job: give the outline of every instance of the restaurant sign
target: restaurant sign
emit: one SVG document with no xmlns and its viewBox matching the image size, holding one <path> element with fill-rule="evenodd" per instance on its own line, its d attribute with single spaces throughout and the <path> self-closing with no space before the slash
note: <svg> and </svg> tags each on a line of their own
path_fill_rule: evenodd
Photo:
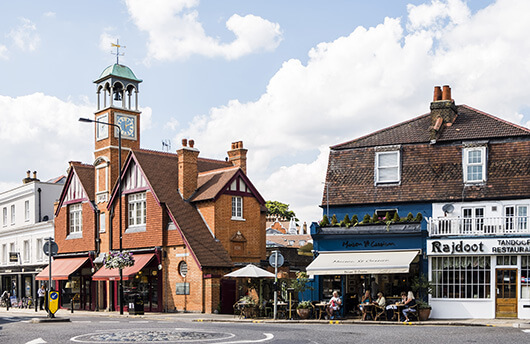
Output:
<svg viewBox="0 0 530 344">
<path fill-rule="evenodd" d="M 530 238 L 504 238 L 502 239 L 461 239 L 463 240 L 452 239 L 427 240 L 427 255 L 458 255 L 505 254 L 530 254 Z"/>
</svg>

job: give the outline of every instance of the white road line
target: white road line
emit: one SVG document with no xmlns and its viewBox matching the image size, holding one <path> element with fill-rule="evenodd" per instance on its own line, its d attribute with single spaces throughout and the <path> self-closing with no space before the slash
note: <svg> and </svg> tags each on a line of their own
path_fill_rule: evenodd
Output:
<svg viewBox="0 0 530 344">
<path fill-rule="evenodd" d="M 120 321 L 99 321 L 99 323 L 120 323 Z"/>
<path fill-rule="evenodd" d="M 93 321 L 84 321 L 78 320 L 74 320 L 70 322 L 75 323 L 90 323 Z"/>
<path fill-rule="evenodd" d="M 133 320 L 129 321 L 129 323 L 149 323 L 149 321 L 145 320 Z"/>
<path fill-rule="evenodd" d="M 37 338 L 37 339 L 32 340 L 26 343 L 27 344 L 43 344 L 48 343 L 41 338 Z"/>
<path fill-rule="evenodd" d="M 521 330 L 526 333 L 530 333 L 530 330 L 526 329 L 528 330 Z"/>
<path fill-rule="evenodd" d="M 274 338 L 274 335 L 269 333 L 264 333 L 265 337 L 266 336 L 264 339 L 256 340 L 243 340 L 239 341 L 223 342 L 217 343 L 220 344 L 226 344 L 245 343 L 255 343 L 264 342 L 270 340 Z"/>
</svg>

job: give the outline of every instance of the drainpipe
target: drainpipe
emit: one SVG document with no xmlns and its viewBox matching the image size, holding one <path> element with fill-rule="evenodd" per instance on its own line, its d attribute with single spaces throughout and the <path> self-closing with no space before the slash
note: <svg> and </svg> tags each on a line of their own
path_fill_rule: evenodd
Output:
<svg viewBox="0 0 530 344">
<path fill-rule="evenodd" d="M 113 237 L 113 226 L 114 210 L 114 206 L 110 208 L 109 213 L 109 251 L 113 250 L 112 249 Z M 109 294 L 107 298 L 109 302 L 109 311 L 115 311 L 114 306 L 114 301 L 113 303 L 114 297 L 114 288 L 110 288 L 110 282 L 109 285 Z"/>
<path fill-rule="evenodd" d="M 41 222 L 42 221 L 41 210 L 41 190 L 42 192 L 41 188 L 38 188 L 38 200 L 39 204 L 38 207 L 39 221 L 37 222 Z"/>
</svg>

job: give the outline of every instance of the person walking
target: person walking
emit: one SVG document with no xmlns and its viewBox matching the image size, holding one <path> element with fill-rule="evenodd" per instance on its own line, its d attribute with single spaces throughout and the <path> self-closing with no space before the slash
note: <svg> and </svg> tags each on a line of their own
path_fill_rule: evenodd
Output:
<svg viewBox="0 0 530 344">
<path fill-rule="evenodd" d="M 46 292 L 45 287 L 46 286 L 42 285 L 41 286 L 38 290 L 39 310 L 44 310 L 44 304 Z"/>
<path fill-rule="evenodd" d="M 2 293 L 1 298 L 4 302 L 6 307 L 6 310 L 9 310 L 10 306 L 10 293 L 6 290 Z"/>
</svg>

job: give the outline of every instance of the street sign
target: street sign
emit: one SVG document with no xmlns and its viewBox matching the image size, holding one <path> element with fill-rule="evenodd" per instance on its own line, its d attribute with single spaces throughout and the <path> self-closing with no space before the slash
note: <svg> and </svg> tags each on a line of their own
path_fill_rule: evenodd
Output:
<svg viewBox="0 0 530 344">
<path fill-rule="evenodd" d="M 53 256 L 57 255 L 58 251 L 58 246 L 55 241 L 51 241 L 51 255 Z M 43 250 L 46 255 L 49 256 L 49 252 L 50 242 L 48 241 L 46 241 L 43 246 Z"/>
<path fill-rule="evenodd" d="M 50 291 L 49 294 L 49 299 L 48 303 L 49 311 L 53 314 L 55 314 L 57 311 L 59 307 L 59 293 L 56 291 Z"/>
<path fill-rule="evenodd" d="M 284 262 L 284 258 L 282 254 L 280 252 L 276 251 L 273 251 L 269 258 L 269 264 L 273 267 L 281 267 L 282 266 Z M 276 254 L 277 256 L 277 261 L 276 259 Z M 277 266 L 276 265 L 276 260 L 277 262 Z"/>
</svg>

